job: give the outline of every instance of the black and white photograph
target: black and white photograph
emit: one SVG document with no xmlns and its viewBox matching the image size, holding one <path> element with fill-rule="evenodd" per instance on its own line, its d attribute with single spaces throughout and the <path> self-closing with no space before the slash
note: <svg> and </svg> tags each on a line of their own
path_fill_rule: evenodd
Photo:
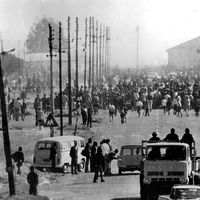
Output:
<svg viewBox="0 0 200 200">
<path fill-rule="evenodd" d="M 0 199 L 5 200 L 190 200 L 200 200 L 200 0 L 0 0 Z"/>
</svg>

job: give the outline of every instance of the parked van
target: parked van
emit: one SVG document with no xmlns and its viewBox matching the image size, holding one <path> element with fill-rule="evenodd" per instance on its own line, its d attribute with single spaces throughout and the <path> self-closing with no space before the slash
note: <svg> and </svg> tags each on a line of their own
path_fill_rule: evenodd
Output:
<svg viewBox="0 0 200 200">
<path fill-rule="evenodd" d="M 57 168 L 61 169 L 63 173 L 67 173 L 69 171 L 69 167 L 71 164 L 71 158 L 69 154 L 70 152 L 71 147 L 74 145 L 74 141 L 77 141 L 78 147 L 78 161 L 79 171 L 83 170 L 85 166 L 85 157 L 81 155 L 82 150 L 85 148 L 85 139 L 81 137 L 77 136 L 58 136 L 56 137 L 52 137 L 40 139 L 35 145 L 33 162 L 33 166 L 37 168 L 51 168 L 52 160 L 51 162 L 50 155 L 50 149 L 53 144 L 56 143 L 57 154 L 56 157 L 56 168 Z"/>
<path fill-rule="evenodd" d="M 120 154 L 118 161 L 118 171 L 120 175 L 123 171 L 128 171 L 141 170 L 142 152 L 142 146 L 140 145 L 125 145 L 121 147 Z"/>
</svg>

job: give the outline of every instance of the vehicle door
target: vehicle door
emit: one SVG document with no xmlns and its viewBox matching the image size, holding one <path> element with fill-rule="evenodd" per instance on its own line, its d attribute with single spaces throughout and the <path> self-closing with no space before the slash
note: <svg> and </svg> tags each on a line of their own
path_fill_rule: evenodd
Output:
<svg viewBox="0 0 200 200">
<path fill-rule="evenodd" d="M 50 150 L 52 142 L 46 141 L 40 141 L 42 142 L 38 142 L 38 144 L 36 146 L 36 153 L 35 157 L 37 166 L 38 164 L 42 166 L 40 167 L 45 166 L 51 166 L 50 154 Z"/>
<path fill-rule="evenodd" d="M 125 147 L 123 147 L 121 153 L 122 165 L 126 165 L 124 166 L 129 167 L 133 166 L 134 163 L 133 162 L 132 156 L 133 152 L 133 149 L 129 146 Z"/>
</svg>

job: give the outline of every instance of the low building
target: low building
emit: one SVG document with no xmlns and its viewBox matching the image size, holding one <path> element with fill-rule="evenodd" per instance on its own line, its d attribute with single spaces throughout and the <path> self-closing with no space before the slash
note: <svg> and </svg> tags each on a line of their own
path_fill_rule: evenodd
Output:
<svg viewBox="0 0 200 200">
<path fill-rule="evenodd" d="M 168 54 L 168 66 L 183 67 L 200 66 L 200 37 L 198 37 L 178 45 L 167 50 Z"/>
</svg>

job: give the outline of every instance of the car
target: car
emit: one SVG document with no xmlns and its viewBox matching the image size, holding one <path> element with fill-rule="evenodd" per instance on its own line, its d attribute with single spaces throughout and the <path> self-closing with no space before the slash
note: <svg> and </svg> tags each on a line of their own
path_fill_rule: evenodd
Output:
<svg viewBox="0 0 200 200">
<path fill-rule="evenodd" d="M 159 196 L 158 200 L 184 200 L 182 199 L 186 200 L 184 199 L 191 200 L 200 200 L 200 186 L 194 185 L 174 185 L 171 190 L 171 191 L 170 195 L 163 195 Z"/>
<path fill-rule="evenodd" d="M 121 147 L 120 152 L 118 160 L 118 173 L 121 174 L 123 170 L 124 171 L 128 171 L 141 170 L 142 152 L 142 146 L 140 145 L 124 145 L 122 146 Z"/>
</svg>

